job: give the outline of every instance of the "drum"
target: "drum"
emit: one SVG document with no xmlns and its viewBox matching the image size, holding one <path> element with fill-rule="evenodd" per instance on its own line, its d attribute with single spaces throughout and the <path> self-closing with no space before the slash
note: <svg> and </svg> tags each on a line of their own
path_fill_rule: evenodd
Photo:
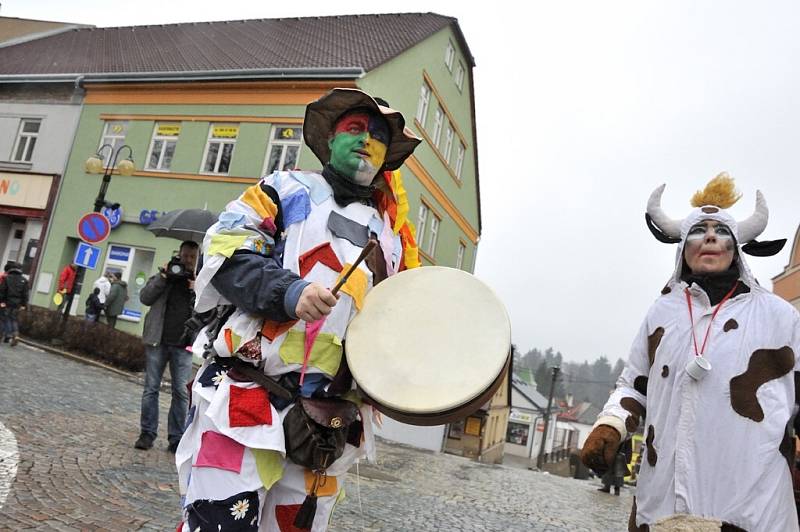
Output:
<svg viewBox="0 0 800 532">
<path fill-rule="evenodd" d="M 452 268 L 429 266 L 404 271 L 381 282 L 368 293 L 362 309 L 351 322 L 347 330 L 346 357 L 351 372 L 366 400 L 387 416 L 402 422 L 415 425 L 438 425 L 462 419 L 476 411 L 491 398 L 504 380 L 510 364 L 511 326 L 504 306 L 490 288 L 471 274 Z"/>
</svg>

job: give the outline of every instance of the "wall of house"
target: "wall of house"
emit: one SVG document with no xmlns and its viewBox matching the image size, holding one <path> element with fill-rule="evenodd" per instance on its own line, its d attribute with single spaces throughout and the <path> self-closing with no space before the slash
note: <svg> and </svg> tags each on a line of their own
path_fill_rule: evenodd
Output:
<svg viewBox="0 0 800 532">
<path fill-rule="evenodd" d="M 772 279 L 773 283 L 773 290 L 776 295 L 783 298 L 791 303 L 800 311 L 800 228 L 798 228 L 793 243 L 789 262 L 783 272 Z"/>
<path fill-rule="evenodd" d="M 429 427 L 409 425 L 392 419 L 382 415 L 383 422 L 382 426 L 374 428 L 376 435 L 388 440 L 400 442 L 419 448 L 441 453 L 445 429 L 445 425 L 441 425 Z"/>
</svg>

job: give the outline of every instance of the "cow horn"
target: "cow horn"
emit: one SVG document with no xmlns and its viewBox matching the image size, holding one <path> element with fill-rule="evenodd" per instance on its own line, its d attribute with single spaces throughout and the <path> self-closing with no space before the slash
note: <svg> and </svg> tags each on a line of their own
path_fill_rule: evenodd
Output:
<svg viewBox="0 0 800 532">
<path fill-rule="evenodd" d="M 746 219 L 738 223 L 739 239 L 741 243 L 746 243 L 755 239 L 763 232 L 766 227 L 768 222 L 769 212 L 766 202 L 761 191 L 756 191 L 756 205 L 754 213 Z"/>
<path fill-rule="evenodd" d="M 647 205 L 647 212 L 650 216 L 655 224 L 667 237 L 680 238 L 681 234 L 681 221 L 672 219 L 668 217 L 661 207 L 661 197 L 667 184 L 663 184 L 652 192 Z"/>
</svg>

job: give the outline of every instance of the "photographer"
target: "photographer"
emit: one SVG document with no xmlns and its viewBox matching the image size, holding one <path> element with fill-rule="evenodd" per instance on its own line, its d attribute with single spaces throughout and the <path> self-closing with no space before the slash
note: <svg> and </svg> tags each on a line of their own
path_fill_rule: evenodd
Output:
<svg viewBox="0 0 800 532">
<path fill-rule="evenodd" d="M 178 256 L 174 257 L 155 275 L 150 278 L 139 294 L 141 303 L 151 307 L 145 319 L 143 337 L 146 348 L 146 366 L 140 425 L 141 432 L 134 446 L 138 449 L 146 450 L 151 448 L 157 435 L 158 421 L 158 395 L 165 366 L 169 363 L 172 395 L 168 418 L 168 450 L 174 454 L 182 435 L 188 407 L 188 394 L 186 386 L 190 378 L 192 363 L 192 353 L 187 350 L 184 335 L 185 322 L 191 317 L 194 300 L 194 275 L 197 258 L 198 246 L 195 242 L 186 241 L 181 244 Z"/>
</svg>

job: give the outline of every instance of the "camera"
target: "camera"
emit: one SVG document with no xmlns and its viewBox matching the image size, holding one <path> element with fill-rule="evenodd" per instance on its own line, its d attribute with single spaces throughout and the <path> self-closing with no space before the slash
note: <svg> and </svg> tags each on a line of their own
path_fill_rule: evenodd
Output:
<svg viewBox="0 0 800 532">
<path fill-rule="evenodd" d="M 194 273 L 187 269 L 185 265 L 181 261 L 180 257 L 175 256 L 170 259 L 164 271 L 164 273 L 168 279 L 172 280 L 183 279 L 194 279 Z"/>
</svg>

